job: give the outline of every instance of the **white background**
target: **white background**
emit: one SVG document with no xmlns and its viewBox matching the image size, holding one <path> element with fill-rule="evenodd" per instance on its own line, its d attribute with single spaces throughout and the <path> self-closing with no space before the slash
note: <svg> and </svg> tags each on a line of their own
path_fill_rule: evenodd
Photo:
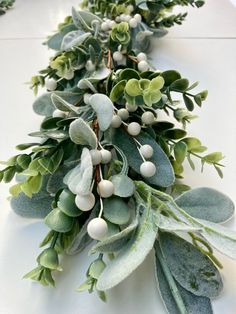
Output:
<svg viewBox="0 0 236 314">
<path fill-rule="evenodd" d="M 187 166 L 185 182 L 193 186 L 210 186 L 225 192 L 235 201 L 236 157 L 236 9 L 229 0 L 207 0 L 207 4 L 199 10 L 190 8 L 187 20 L 182 27 L 177 26 L 164 38 L 155 42 L 155 49 L 152 54 L 154 64 L 162 70 L 176 69 L 192 81 L 200 80 L 200 89 L 208 88 L 209 92 L 208 99 L 197 113 L 201 117 L 192 123 L 189 129 L 190 133 L 202 139 L 211 151 L 220 150 L 226 155 L 225 163 L 224 180 L 219 179 L 212 168 L 206 167 L 205 173 L 201 174 L 198 168 L 194 174 Z M 103 313 L 116 314 L 165 313 L 155 284 L 152 253 L 146 260 L 129 278 L 108 293 L 108 304 L 101 302 L 96 295 L 78 294 L 74 290 L 83 280 L 89 261 L 86 253 L 62 261 L 64 272 L 58 276 L 56 289 L 44 287 L 20 278 L 35 266 L 35 259 L 39 252 L 38 245 L 48 230 L 41 221 L 21 219 L 12 212 L 6 199 L 8 195 L 8 187 L 2 184 L 0 188 L 0 314 L 99 314 Z M 5 160 L 15 153 L 14 147 L 19 143 L 30 141 L 26 134 L 37 130 L 41 118 L 35 115 L 30 107 L 35 97 L 24 83 L 40 69 L 46 66 L 50 52 L 41 44 L 43 40 L 69 12 L 72 5 L 76 6 L 78 1 L 48 0 L 35 1 L 29 0 L 16 0 L 15 7 L 4 16 L 0 17 L 0 104 L 1 108 L 0 123 L 0 159 Z M 236 262 L 219 255 L 224 265 L 223 274 L 225 286 L 221 298 L 213 301 L 214 313 L 236 314 Z M 232 221 L 226 225 L 236 230 L 236 223 Z"/>
</svg>

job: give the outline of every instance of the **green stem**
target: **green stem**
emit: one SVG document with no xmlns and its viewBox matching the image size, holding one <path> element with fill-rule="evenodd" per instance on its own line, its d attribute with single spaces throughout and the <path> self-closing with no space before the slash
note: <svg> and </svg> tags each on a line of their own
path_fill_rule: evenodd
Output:
<svg viewBox="0 0 236 314">
<path fill-rule="evenodd" d="M 50 247 L 50 248 L 54 248 L 56 244 L 59 234 L 59 232 L 55 232 L 53 236 L 52 241 Z"/>
</svg>

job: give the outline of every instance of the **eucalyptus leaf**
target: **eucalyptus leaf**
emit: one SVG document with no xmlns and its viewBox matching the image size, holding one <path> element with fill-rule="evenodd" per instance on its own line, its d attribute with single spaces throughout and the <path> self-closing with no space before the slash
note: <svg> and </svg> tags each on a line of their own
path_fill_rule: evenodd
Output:
<svg viewBox="0 0 236 314">
<path fill-rule="evenodd" d="M 144 210 L 137 231 L 131 239 L 122 249 L 118 254 L 106 267 L 100 276 L 97 283 L 97 289 L 104 291 L 109 289 L 117 285 L 132 273 L 144 260 L 153 247 L 157 232 L 157 228 L 153 222 L 153 214 L 150 208 L 144 208 Z"/>
<path fill-rule="evenodd" d="M 112 102 L 109 97 L 103 94 L 96 93 L 89 98 L 89 102 L 92 107 L 96 113 L 97 115 L 100 131 L 104 131 L 108 129 L 110 125 L 112 120 L 114 107 Z"/>
<path fill-rule="evenodd" d="M 161 249 L 166 260 L 168 266 L 173 276 L 180 285 L 195 295 L 200 296 L 210 297 L 215 297 L 219 295 L 222 289 L 223 285 L 222 280 L 220 274 L 218 270 L 211 260 L 194 246 L 188 242 L 177 236 L 173 234 L 169 233 L 161 233 L 159 239 L 160 237 L 160 243 Z"/>
<path fill-rule="evenodd" d="M 33 104 L 33 108 L 34 112 L 40 115 L 47 116 L 52 116 L 52 114 L 55 109 L 52 103 L 51 99 L 51 95 L 50 93 L 46 93 L 44 94 L 43 94 L 36 99 Z"/>
<path fill-rule="evenodd" d="M 204 187 L 200 188 L 193 189 L 184 193 L 179 197 L 175 200 L 178 206 L 180 207 L 193 217 L 201 219 L 210 221 L 216 223 L 222 223 L 228 220 L 233 217 L 234 211 L 234 204 L 230 198 L 224 194 L 216 190 L 209 188 Z"/>
<path fill-rule="evenodd" d="M 76 144 L 84 145 L 88 145 L 92 148 L 95 149 L 97 146 L 97 140 L 96 135 L 89 125 L 81 118 L 78 118 L 70 124 L 69 133 L 71 140 Z"/>
<path fill-rule="evenodd" d="M 83 44 L 83 43 L 91 34 L 90 32 L 86 32 L 86 33 L 80 30 L 76 30 L 78 31 L 72 31 L 65 35 L 62 41 L 61 46 L 61 50 L 67 51 L 76 46 Z"/>
<path fill-rule="evenodd" d="M 64 179 L 64 183 L 68 186 L 71 192 L 75 194 L 85 195 L 89 194 L 92 182 L 93 176 L 93 166 L 91 156 L 89 150 L 85 147 L 82 152 L 81 159 L 80 163 L 66 175 Z"/>
<path fill-rule="evenodd" d="M 45 224 L 51 229 L 58 232 L 63 233 L 68 232 L 72 229 L 74 221 L 74 219 L 73 218 L 68 216 L 61 211 L 60 209 L 56 208 L 55 207 L 45 218 Z"/>
<path fill-rule="evenodd" d="M 67 215 L 71 217 L 77 217 L 82 214 L 82 211 L 76 206 L 75 201 L 75 195 L 70 192 L 70 191 L 66 189 L 65 188 L 59 196 L 58 202 L 57 205 L 59 209 Z"/>
<path fill-rule="evenodd" d="M 112 223 L 116 224 L 121 225 L 127 224 L 130 218 L 130 210 L 128 205 L 127 204 L 122 198 L 118 197 L 111 197 L 109 198 L 104 200 L 104 210 L 103 214 L 106 219 Z"/>
</svg>

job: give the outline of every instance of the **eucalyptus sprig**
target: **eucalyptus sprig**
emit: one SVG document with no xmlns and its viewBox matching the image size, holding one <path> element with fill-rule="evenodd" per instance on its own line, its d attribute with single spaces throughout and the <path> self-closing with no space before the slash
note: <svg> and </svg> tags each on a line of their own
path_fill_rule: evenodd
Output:
<svg viewBox="0 0 236 314">
<path fill-rule="evenodd" d="M 15 0 L 0 0 L 0 16 L 6 13 L 7 10 L 11 8 L 14 4 Z"/>
<path fill-rule="evenodd" d="M 204 2 L 197 0 L 144 1 L 122 0 L 118 1 L 92 0 L 83 2 L 84 10 L 72 9 L 72 15 L 59 25 L 57 32 L 46 40 L 48 47 L 55 50 L 55 54 L 50 60 L 49 65 L 31 79 L 31 87 L 36 94 L 39 87 L 46 87 L 47 92 L 38 97 L 33 104 L 33 110 L 44 118 L 38 131 L 28 134 L 39 141 L 17 145 L 17 149 L 21 152 L 8 160 L 0 172 L 0 179 L 7 183 L 15 177 L 18 182 L 10 188 L 12 209 L 21 216 L 43 218 L 49 230 L 39 247 L 45 247 L 37 259 L 37 267 L 24 276 L 45 285 L 55 285 L 54 272 L 62 271 L 63 263 L 59 255 L 70 255 L 79 253 L 91 244 L 89 253 L 96 256 L 88 269 L 85 281 L 77 290 L 92 293 L 95 289 L 102 300 L 106 300 L 105 291 L 117 285 L 132 273 L 144 260 L 151 250 L 155 251 L 156 279 L 164 302 L 169 313 L 212 313 L 211 299 L 219 295 L 223 286 L 220 273 L 221 263 L 214 254 L 213 248 L 236 260 L 236 233 L 219 225 L 234 216 L 234 204 L 227 196 L 211 188 L 192 189 L 183 182 L 186 160 L 194 170 L 193 158 L 200 160 L 202 167 L 206 164 L 211 164 L 222 178 L 222 152 L 207 153 L 206 148 L 199 139 L 187 134 L 187 126 L 196 116 L 192 113 L 196 106 L 202 107 L 207 97 L 207 91 L 196 90 L 198 83 L 191 84 L 177 70 L 156 71 L 149 62 L 147 53 L 153 36 L 163 34 L 163 28 L 181 22 L 185 15 L 169 16 L 169 10 L 176 5 L 190 5 L 200 7 Z M 159 119 L 161 111 L 171 116 L 171 121 Z"/>
</svg>

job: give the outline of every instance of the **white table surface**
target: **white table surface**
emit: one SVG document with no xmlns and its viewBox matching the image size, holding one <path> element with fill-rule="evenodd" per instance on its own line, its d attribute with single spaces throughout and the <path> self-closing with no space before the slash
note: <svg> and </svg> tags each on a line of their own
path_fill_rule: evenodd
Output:
<svg viewBox="0 0 236 314">
<path fill-rule="evenodd" d="M 211 151 L 221 150 L 226 156 L 225 162 L 224 180 L 219 179 L 212 168 L 207 166 L 205 172 L 201 174 L 199 168 L 193 173 L 187 166 L 185 182 L 193 186 L 209 186 L 225 192 L 235 201 L 236 157 L 236 25 L 236 7 L 232 4 L 236 0 L 207 0 L 207 4 L 199 10 L 190 8 L 187 20 L 182 26 L 173 28 L 166 37 L 155 42 L 156 50 L 151 53 L 156 66 L 161 69 L 177 69 L 184 75 L 193 81 L 200 80 L 200 89 L 209 89 L 209 96 L 201 110 L 196 110 L 199 117 L 189 128 L 191 134 L 201 138 Z M 165 313 L 155 284 L 152 253 L 145 261 L 129 278 L 108 293 L 108 301 L 106 305 L 98 299 L 96 295 L 78 294 L 73 290 L 85 279 L 84 275 L 90 260 L 87 256 L 87 252 L 62 260 L 64 272 L 58 276 L 56 289 L 42 287 L 35 283 L 21 279 L 23 275 L 35 266 L 35 259 L 39 252 L 38 245 L 48 230 L 41 221 L 22 219 L 13 213 L 6 199 L 8 195 L 8 186 L 1 184 L 0 189 L 0 314 L 121 314 Z M 76 5 L 78 1 L 48 0 L 35 1 L 31 0 L 16 0 L 15 7 L 0 18 L 0 93 L 1 97 L 0 134 L 0 159 L 5 160 L 16 152 L 15 145 L 29 140 L 27 133 L 37 130 L 41 118 L 33 113 L 31 107 L 34 97 L 25 82 L 40 69 L 47 65 L 49 51 L 41 45 L 42 41 L 70 11 L 71 6 Z M 214 313 L 236 314 L 236 262 L 219 255 L 224 265 L 223 274 L 225 287 L 221 298 L 213 301 Z M 226 224 L 236 231 L 236 224 L 234 220 Z"/>
</svg>

